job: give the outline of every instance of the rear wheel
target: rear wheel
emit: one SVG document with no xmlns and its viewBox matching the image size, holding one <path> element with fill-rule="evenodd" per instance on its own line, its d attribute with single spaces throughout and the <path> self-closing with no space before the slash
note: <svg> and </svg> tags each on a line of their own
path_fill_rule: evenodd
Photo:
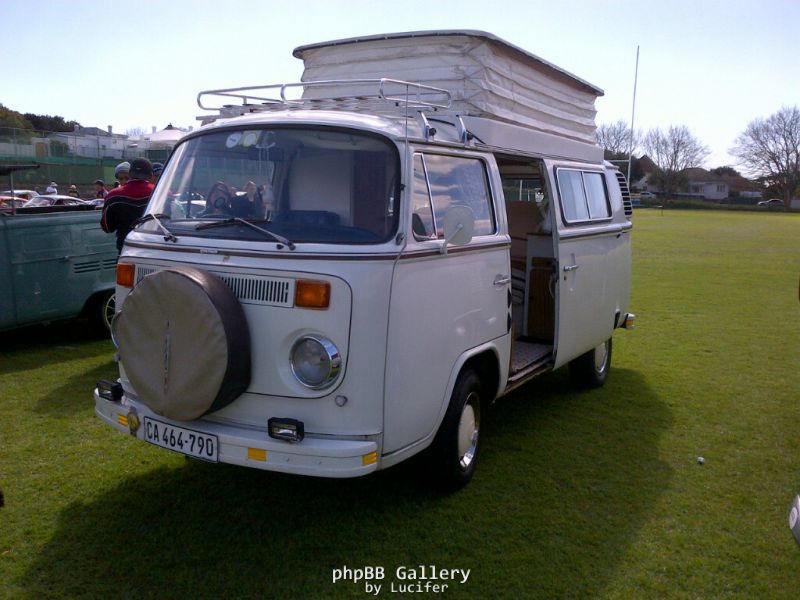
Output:
<svg viewBox="0 0 800 600">
<path fill-rule="evenodd" d="M 474 371 L 468 370 L 461 373 L 455 385 L 447 412 L 431 448 L 433 472 L 437 484 L 445 489 L 453 491 L 462 487 L 470 481 L 475 471 L 478 458 L 483 391 L 479 377 Z"/>
<path fill-rule="evenodd" d="M 612 338 L 609 339 L 570 362 L 569 365 L 570 376 L 573 381 L 578 387 L 587 388 L 594 388 L 601 387 L 607 380 L 611 364 L 612 350 Z"/>
</svg>

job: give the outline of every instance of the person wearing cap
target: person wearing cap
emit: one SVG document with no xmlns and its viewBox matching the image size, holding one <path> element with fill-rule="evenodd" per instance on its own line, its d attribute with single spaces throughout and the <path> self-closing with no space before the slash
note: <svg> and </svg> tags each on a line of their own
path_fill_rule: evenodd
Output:
<svg viewBox="0 0 800 600">
<path fill-rule="evenodd" d="M 100 199 L 104 199 L 109 191 L 106 189 L 104 180 L 100 179 L 94 180 L 95 192 L 95 198 Z"/>
<path fill-rule="evenodd" d="M 154 162 L 152 165 L 153 175 L 151 181 L 153 184 L 157 183 L 163 171 L 164 167 L 163 163 L 158 162 Z"/>
<path fill-rule="evenodd" d="M 115 177 L 121 186 L 126 184 L 130 178 L 131 163 L 126 161 L 119 164 L 115 167 Z"/>
<path fill-rule="evenodd" d="M 155 186 L 150 181 L 152 174 L 152 166 L 149 160 L 142 158 L 138 158 L 130 162 L 129 171 L 130 179 L 126 184 L 116 188 L 107 193 L 103 207 L 100 224 L 103 230 L 108 233 L 116 232 L 118 252 L 121 252 L 125 237 L 132 230 L 134 222 L 142 216 Z"/>
</svg>

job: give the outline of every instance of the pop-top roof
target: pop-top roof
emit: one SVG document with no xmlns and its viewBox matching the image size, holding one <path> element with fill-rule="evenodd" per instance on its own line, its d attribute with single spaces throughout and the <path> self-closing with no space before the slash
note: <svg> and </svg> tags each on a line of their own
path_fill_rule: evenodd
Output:
<svg viewBox="0 0 800 600">
<path fill-rule="evenodd" d="M 595 99 L 604 94 L 601 89 L 534 55 L 489 33 L 470 30 L 447 30 L 385 34 L 330 41 L 300 46 L 293 51 L 294 56 L 304 61 L 303 81 L 392 78 L 450 90 L 453 100 L 452 107 L 458 114 L 492 118 L 595 144 Z M 343 93 L 340 84 L 335 91 L 320 86 L 305 89 L 304 98 L 320 98 Z M 355 83 L 347 93 L 356 96 L 373 92 L 363 88 L 363 83 Z"/>
</svg>

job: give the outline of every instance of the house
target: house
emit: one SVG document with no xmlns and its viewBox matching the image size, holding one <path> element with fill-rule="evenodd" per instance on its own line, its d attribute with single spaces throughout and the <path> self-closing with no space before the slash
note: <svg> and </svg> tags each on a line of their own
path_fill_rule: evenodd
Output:
<svg viewBox="0 0 800 600">
<path fill-rule="evenodd" d="M 764 187 L 763 185 L 739 175 L 722 175 L 723 179 L 728 186 L 729 190 L 729 196 L 733 198 L 739 198 L 743 200 L 749 200 L 756 201 L 762 199 Z"/>
<path fill-rule="evenodd" d="M 107 130 L 95 127 L 84 127 L 76 126 L 74 132 L 53 133 L 48 136 L 51 156 L 58 155 L 52 146 L 53 141 L 60 143 L 70 155 L 91 158 L 121 158 L 125 150 L 126 135 L 113 133 L 111 125 Z"/>
<path fill-rule="evenodd" d="M 700 197 L 707 200 L 719 200 L 726 199 L 729 195 L 729 187 L 723 177 L 699 167 L 684 169 L 682 173 L 686 176 L 688 182 L 688 195 Z"/>
</svg>

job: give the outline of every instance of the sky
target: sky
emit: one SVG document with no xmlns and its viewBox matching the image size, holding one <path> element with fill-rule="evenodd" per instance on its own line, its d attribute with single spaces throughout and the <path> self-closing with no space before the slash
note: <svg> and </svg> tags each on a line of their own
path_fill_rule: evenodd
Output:
<svg viewBox="0 0 800 600">
<path fill-rule="evenodd" d="M 381 33 L 444 29 L 475 29 L 490 32 L 602 88 L 606 94 L 597 101 L 597 124 L 631 119 L 637 45 L 640 51 L 634 127 L 645 130 L 683 124 L 712 151 L 704 166 L 736 165 L 728 151 L 750 121 L 800 103 L 800 0 L 641 0 L 635 1 L 483 0 L 279 0 L 172 0 L 124 2 L 113 0 L 0 0 L 0 28 L 5 33 L 0 52 L 0 103 L 18 112 L 54 115 L 122 133 L 134 128 L 195 127 L 202 112 L 195 101 L 200 90 L 300 81 L 303 63 L 291 55 L 294 47 L 315 42 Z"/>
</svg>

